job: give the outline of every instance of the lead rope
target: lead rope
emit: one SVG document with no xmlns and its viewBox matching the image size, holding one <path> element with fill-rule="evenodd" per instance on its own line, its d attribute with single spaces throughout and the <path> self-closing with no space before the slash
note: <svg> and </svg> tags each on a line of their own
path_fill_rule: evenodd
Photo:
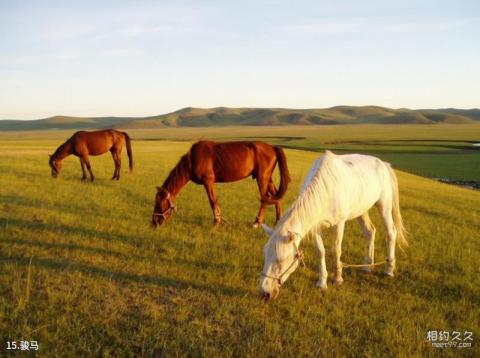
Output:
<svg viewBox="0 0 480 358">
<path fill-rule="evenodd" d="M 380 262 L 369 264 L 343 264 L 342 262 L 342 269 L 347 268 L 357 268 L 372 267 L 382 265 L 388 262 L 385 260 Z"/>
<path fill-rule="evenodd" d="M 368 264 L 345 264 L 341 263 L 342 269 L 347 268 L 361 268 L 378 266 L 382 265 L 388 262 L 388 260 L 385 260 L 380 262 Z M 298 236 L 300 236 L 300 234 L 296 232 L 291 232 L 294 234 Z M 305 268 L 305 264 L 303 260 L 303 254 L 302 257 L 302 262 Z M 298 252 L 298 247 L 297 250 Z"/>
<path fill-rule="evenodd" d="M 262 270 L 261 276 L 273 279 L 278 281 L 280 286 L 282 285 L 281 279 L 291 268 L 295 263 L 296 261 L 300 261 L 305 268 L 306 266 L 303 257 L 303 251 L 299 250 L 297 245 L 293 242 L 294 246 L 296 250 L 296 253 L 292 262 L 278 277 L 272 276 L 265 274 Z M 341 263 L 342 269 L 349 268 L 361 268 L 379 266 L 385 264 L 390 260 L 385 260 L 376 263 L 366 264 L 345 264 Z M 290 232 L 295 235 L 300 236 L 300 234 L 296 232 Z M 276 245 L 275 248 L 276 250 Z"/>
</svg>

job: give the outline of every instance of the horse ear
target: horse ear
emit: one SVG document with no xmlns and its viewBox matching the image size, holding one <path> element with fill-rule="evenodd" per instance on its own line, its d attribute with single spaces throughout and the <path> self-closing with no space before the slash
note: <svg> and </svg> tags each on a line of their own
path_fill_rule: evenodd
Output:
<svg viewBox="0 0 480 358">
<path fill-rule="evenodd" d="M 274 232 L 274 230 L 265 224 L 262 224 L 262 227 L 268 236 L 272 236 Z"/>
</svg>

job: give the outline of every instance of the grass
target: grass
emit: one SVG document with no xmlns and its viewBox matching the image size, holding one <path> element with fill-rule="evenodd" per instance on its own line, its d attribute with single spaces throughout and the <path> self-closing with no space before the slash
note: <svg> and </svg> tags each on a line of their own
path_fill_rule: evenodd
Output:
<svg viewBox="0 0 480 358">
<path fill-rule="evenodd" d="M 193 141 L 201 139 L 234 140 L 250 140 L 259 139 L 289 148 L 323 152 L 326 148 L 339 153 L 360 152 L 374 155 L 392 163 L 397 168 L 421 176 L 472 181 L 480 181 L 480 148 L 471 145 L 480 141 L 480 123 L 468 125 L 361 125 L 315 126 L 200 128 L 178 128 L 139 130 L 127 130 L 135 140 L 162 141 L 168 140 L 181 141 Z M 3 139 L 7 142 L 15 140 L 17 145 L 32 145 L 32 140 L 41 141 L 55 149 L 59 142 L 71 136 L 71 131 L 39 131 L 35 132 L 0 132 L 0 147 Z"/>
<path fill-rule="evenodd" d="M 190 144 L 186 142 L 136 140 L 133 145 L 137 168 L 135 175 L 126 174 L 126 155 L 120 183 L 109 181 L 114 167 L 110 156 L 94 157 L 91 162 L 97 179 L 94 183 L 80 182 L 80 166 L 76 158 L 66 159 L 61 177 L 56 180 L 50 178 L 46 154 L 59 144 L 50 131 L 50 137 L 34 133 L 20 141 L 14 137 L 0 141 L 0 219 L 0 341 L 39 340 L 41 356 L 175 356 L 179 355 L 238 356 L 389 356 L 412 357 L 446 355 L 478 356 L 480 281 L 478 266 L 480 258 L 480 193 L 436 182 L 399 171 L 402 211 L 410 236 L 410 247 L 398 256 L 398 275 L 393 279 L 384 278 L 377 269 L 371 275 L 357 271 L 345 271 L 345 284 L 322 293 L 315 287 L 317 261 L 312 240 L 304 240 L 307 268 L 296 271 L 283 288 L 277 301 L 265 305 L 257 296 L 257 285 L 263 262 L 262 249 L 267 237 L 261 231 L 250 228 L 258 208 L 256 183 L 250 179 L 217 187 L 222 212 L 231 223 L 213 231 L 211 212 L 203 188 L 190 183 L 178 197 L 178 212 L 166 226 L 154 231 L 149 226 L 155 189 Z M 429 330 L 474 331 L 474 348 L 438 350 L 429 346 L 425 336 Z M 287 155 L 293 180 L 284 202 L 284 208 L 294 200 L 302 180 L 318 153 L 289 149 Z M 358 224 L 347 224 L 343 261 L 354 264 L 363 261 L 364 242 Z M 376 211 L 372 210 L 377 229 L 376 259 L 385 258 L 385 232 Z M 269 208 L 266 222 L 273 224 L 274 212 Z M 454 134 L 448 140 L 471 140 Z M 364 137 L 375 139 L 374 127 Z M 251 136 L 253 132 L 237 132 L 237 136 Z M 330 234 L 326 240 L 327 249 L 331 247 L 332 238 Z M 184 140 L 194 133 L 183 132 Z M 259 137 L 268 133 L 259 128 Z M 180 131 L 168 135 L 179 137 Z M 326 140 L 319 135 L 318 142 Z"/>
</svg>

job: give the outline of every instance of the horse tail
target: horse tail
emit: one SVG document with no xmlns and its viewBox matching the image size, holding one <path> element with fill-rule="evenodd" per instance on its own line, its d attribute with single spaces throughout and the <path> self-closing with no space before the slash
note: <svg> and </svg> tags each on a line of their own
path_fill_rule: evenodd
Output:
<svg viewBox="0 0 480 358">
<path fill-rule="evenodd" d="M 285 154 L 282 148 L 275 146 L 274 149 L 275 151 L 280 172 L 280 182 L 278 190 L 274 193 L 270 193 L 271 195 L 266 198 L 262 198 L 262 201 L 271 204 L 275 203 L 282 199 L 288 188 L 288 185 L 291 180 L 288 168 Z"/>
<path fill-rule="evenodd" d="M 389 172 L 391 180 L 392 190 L 393 195 L 392 212 L 393 219 L 395 227 L 397 231 L 397 241 L 400 247 L 408 246 L 408 242 L 406 238 L 407 233 L 404 225 L 400 210 L 398 181 L 395 173 L 391 166 L 387 165 Z"/>
<path fill-rule="evenodd" d="M 131 143 L 131 140 L 129 136 L 126 132 L 122 132 L 123 136 L 124 135 L 126 143 L 127 152 L 129 160 L 129 168 L 131 173 L 133 172 L 134 166 L 133 159 L 133 155 Z"/>
</svg>

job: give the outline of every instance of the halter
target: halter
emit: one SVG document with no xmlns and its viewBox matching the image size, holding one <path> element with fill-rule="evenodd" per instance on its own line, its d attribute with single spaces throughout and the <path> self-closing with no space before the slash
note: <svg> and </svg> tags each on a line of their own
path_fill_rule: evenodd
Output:
<svg viewBox="0 0 480 358">
<path fill-rule="evenodd" d="M 175 204 L 172 202 L 170 193 L 167 190 L 167 195 L 166 199 L 168 200 L 169 206 L 169 207 L 162 212 L 155 212 L 152 214 L 152 218 L 156 217 L 160 217 L 164 220 L 166 220 L 166 214 L 170 212 L 171 211 L 175 211 L 176 209 Z"/>
<path fill-rule="evenodd" d="M 282 284 L 282 278 L 293 266 L 297 261 L 301 261 L 305 267 L 305 264 L 303 260 L 303 251 L 299 250 L 297 245 L 296 244 L 294 240 L 292 243 L 294 246 L 296 251 L 294 255 L 294 257 L 291 263 L 278 277 L 272 276 L 265 274 L 262 270 L 261 276 L 264 277 L 272 279 L 278 281 L 280 287 Z M 275 249 L 277 252 L 277 241 L 275 244 Z M 301 235 L 295 232 L 294 235 L 300 236 Z M 277 256 L 278 258 L 278 253 Z"/>
</svg>

